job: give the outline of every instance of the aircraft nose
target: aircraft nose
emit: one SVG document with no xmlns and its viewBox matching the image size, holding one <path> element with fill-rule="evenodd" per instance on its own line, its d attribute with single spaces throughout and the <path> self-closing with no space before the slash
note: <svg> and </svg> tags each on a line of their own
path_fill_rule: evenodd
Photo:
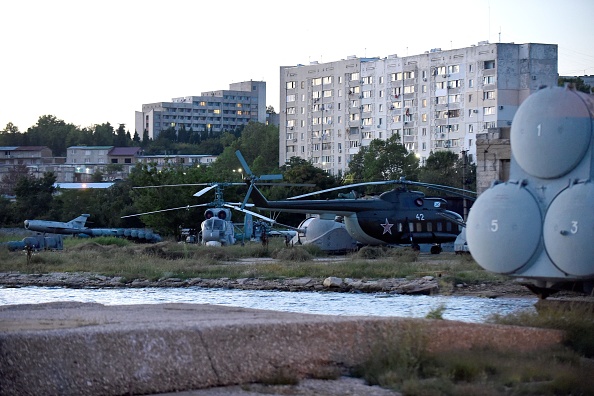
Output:
<svg viewBox="0 0 594 396">
<path fill-rule="evenodd" d="M 24 224 L 25 229 L 28 229 L 29 227 L 29 222 L 30 221 L 26 220 L 25 219 Z"/>
</svg>

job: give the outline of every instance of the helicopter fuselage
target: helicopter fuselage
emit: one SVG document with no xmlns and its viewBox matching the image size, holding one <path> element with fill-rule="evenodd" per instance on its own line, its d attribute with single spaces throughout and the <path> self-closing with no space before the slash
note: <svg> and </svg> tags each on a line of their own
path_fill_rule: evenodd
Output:
<svg viewBox="0 0 594 396">
<path fill-rule="evenodd" d="M 375 245 L 419 244 L 424 243 L 439 244 L 454 241 L 461 230 L 460 226 L 451 220 L 462 222 L 462 216 L 446 209 L 447 201 L 441 198 L 429 198 L 419 191 L 410 191 L 400 188 L 396 188 L 377 197 L 370 197 L 347 199 L 267 201 L 256 188 L 252 197 L 256 206 L 265 209 L 296 213 L 317 214 L 323 219 L 333 219 L 338 216 L 343 217 L 346 230 L 352 237 L 362 244 Z"/>
</svg>

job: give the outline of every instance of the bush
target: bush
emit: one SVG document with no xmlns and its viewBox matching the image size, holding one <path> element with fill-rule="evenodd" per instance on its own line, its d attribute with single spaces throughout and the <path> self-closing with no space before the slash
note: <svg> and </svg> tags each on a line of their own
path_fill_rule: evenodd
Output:
<svg viewBox="0 0 594 396">
<path fill-rule="evenodd" d="M 285 248 L 277 250 L 272 253 L 272 257 L 278 260 L 286 261 L 290 261 L 301 262 L 308 261 L 313 259 L 313 257 L 307 250 L 302 247 L 294 247 L 290 248 Z"/>
</svg>

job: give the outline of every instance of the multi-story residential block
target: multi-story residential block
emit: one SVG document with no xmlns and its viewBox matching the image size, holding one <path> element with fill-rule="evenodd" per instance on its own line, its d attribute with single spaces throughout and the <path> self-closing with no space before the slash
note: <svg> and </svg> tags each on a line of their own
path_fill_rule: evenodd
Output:
<svg viewBox="0 0 594 396">
<path fill-rule="evenodd" d="M 42 177 L 45 172 L 53 172 L 57 175 L 63 175 L 62 169 L 66 159 L 63 157 L 53 157 L 51 149 L 45 146 L 14 146 L 6 147 L 0 147 L 0 180 L 13 169 L 18 166 L 26 166 L 29 173 L 36 177 Z"/>
<path fill-rule="evenodd" d="M 457 153 L 466 152 L 472 163 L 476 157 L 476 134 L 485 133 L 491 128 L 509 127 L 517 109 L 524 99 L 544 85 L 556 85 L 558 76 L 557 65 L 557 44 L 513 44 L 481 42 L 470 47 L 448 50 L 434 49 L 423 54 L 404 57 L 393 55 L 383 58 L 359 58 L 352 56 L 344 60 L 321 64 L 314 62 L 306 66 L 281 67 L 280 128 L 279 163 L 284 164 L 291 156 L 298 156 L 333 174 L 344 174 L 353 155 L 374 139 L 386 139 L 396 134 L 408 150 L 418 156 L 422 165 L 432 151 L 449 150 Z"/>
<path fill-rule="evenodd" d="M 252 121 L 266 123 L 266 83 L 262 81 L 247 81 L 230 84 L 229 90 L 224 90 L 204 92 L 199 96 L 192 96 L 173 98 L 171 102 L 161 102 L 141 105 L 143 110 L 135 113 L 135 129 L 141 138 L 147 130 L 149 138 L 154 139 L 158 137 L 161 131 L 173 128 L 177 131 L 184 129 L 188 131 L 192 130 L 198 132 L 213 132 L 232 131 Z"/>
<path fill-rule="evenodd" d="M 44 163 L 53 162 L 52 151 L 49 147 L 43 146 L 0 146 L 0 164 L 5 165 L 40 165 Z"/>
<path fill-rule="evenodd" d="M 217 156 L 215 155 L 202 155 L 180 154 L 176 154 L 174 155 L 139 155 L 136 160 L 137 162 L 147 164 L 154 164 L 158 169 L 162 169 L 165 165 L 174 165 L 188 167 L 208 166 L 216 160 Z"/>
</svg>

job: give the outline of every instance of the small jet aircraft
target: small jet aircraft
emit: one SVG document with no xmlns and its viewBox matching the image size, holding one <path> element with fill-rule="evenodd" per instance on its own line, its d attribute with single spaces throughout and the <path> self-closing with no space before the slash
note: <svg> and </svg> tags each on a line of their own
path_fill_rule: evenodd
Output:
<svg viewBox="0 0 594 396">
<path fill-rule="evenodd" d="M 70 234 L 74 235 L 84 233 L 89 229 L 84 226 L 90 214 L 82 214 L 69 222 L 63 222 L 39 220 L 25 220 L 24 225 L 25 229 L 42 233 L 65 234 Z"/>
<path fill-rule="evenodd" d="M 153 233 L 151 230 L 143 229 L 107 228 L 90 228 L 85 226 L 86 221 L 91 216 L 88 214 L 81 214 L 80 216 L 68 222 L 63 222 L 39 220 L 25 220 L 24 225 L 27 230 L 45 234 L 48 233 L 52 234 L 73 235 L 81 237 L 93 237 L 106 236 L 125 237 L 134 240 L 144 242 L 159 242 L 162 238 L 157 234 Z"/>
<path fill-rule="evenodd" d="M 236 151 L 237 156 L 249 177 L 246 182 L 249 187 L 244 204 L 250 196 L 256 207 L 274 211 L 309 214 L 318 214 L 320 221 L 334 221 L 341 219 L 348 234 L 355 240 L 364 245 L 409 245 L 418 250 L 420 244 L 432 244 L 431 253 L 437 254 L 442 251 L 441 244 L 455 241 L 464 224 L 462 216 L 455 212 L 447 210 L 447 201 L 442 198 L 427 197 L 422 192 L 409 190 L 406 186 L 413 185 L 460 193 L 471 193 L 470 191 L 444 186 L 408 181 L 403 179 L 352 184 L 302 195 L 279 201 L 269 201 L 265 198 L 251 178 L 252 173 L 240 152 Z M 359 197 L 355 195 L 351 198 L 305 200 L 301 198 L 343 189 L 352 189 L 356 187 L 370 185 L 388 185 L 391 184 L 399 185 L 392 190 L 383 193 L 377 197 Z"/>
</svg>

